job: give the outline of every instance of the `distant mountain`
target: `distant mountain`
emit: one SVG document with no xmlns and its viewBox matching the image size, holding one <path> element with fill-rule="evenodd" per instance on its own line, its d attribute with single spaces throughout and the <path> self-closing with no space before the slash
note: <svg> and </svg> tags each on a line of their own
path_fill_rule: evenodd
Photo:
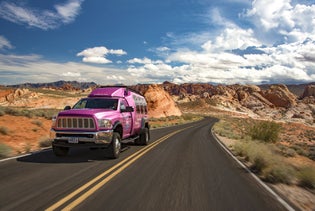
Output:
<svg viewBox="0 0 315 211">
<path fill-rule="evenodd" d="M 20 88 L 57 88 L 72 87 L 75 89 L 86 89 L 92 87 L 96 87 L 97 85 L 96 83 L 92 82 L 85 82 L 69 81 L 65 81 L 61 80 L 59 81 L 48 83 L 26 83 L 22 84 L 12 85 L 7 86 L 7 87 Z"/>
<path fill-rule="evenodd" d="M 68 90 L 75 89 L 86 89 L 92 87 L 96 87 L 99 85 L 94 82 L 87 82 L 67 81 L 61 80 L 56 82 L 46 83 L 27 83 L 15 85 L 10 85 L 6 87 L 19 88 L 52 88 Z M 200 92 L 206 92 L 209 87 L 222 86 L 217 84 L 197 83 L 189 83 L 177 85 L 167 81 L 166 81 L 161 85 L 166 89 L 170 86 L 174 88 L 173 92 L 177 89 L 175 88 L 187 89 L 186 91 L 189 93 L 194 93 L 195 91 Z M 311 83 L 307 84 L 290 85 L 286 85 L 289 90 L 298 97 L 302 96 L 305 89 L 308 85 L 315 85 L 315 81 Z M 140 89 L 142 89 L 149 86 L 151 84 L 138 84 L 139 85 L 129 86 L 140 91 L 144 91 Z M 263 90 L 269 89 L 272 84 L 261 84 L 263 85 L 257 85 Z M 173 94 L 171 90 L 166 90 Z M 116 85 L 122 85 L 121 83 Z"/>
</svg>

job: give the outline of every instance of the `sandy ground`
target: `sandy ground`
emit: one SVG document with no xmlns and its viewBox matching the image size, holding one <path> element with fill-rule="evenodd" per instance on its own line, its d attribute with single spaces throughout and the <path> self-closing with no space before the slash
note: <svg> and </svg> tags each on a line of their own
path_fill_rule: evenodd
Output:
<svg viewBox="0 0 315 211">
<path fill-rule="evenodd" d="M 0 133 L 0 143 L 3 143 L 11 147 L 13 150 L 10 155 L 13 155 L 38 150 L 40 141 L 48 140 L 51 125 L 51 121 L 44 118 L 30 118 L 22 116 L 16 116 L 4 115 L 0 117 L 0 128 L 5 128 L 7 134 Z"/>
</svg>

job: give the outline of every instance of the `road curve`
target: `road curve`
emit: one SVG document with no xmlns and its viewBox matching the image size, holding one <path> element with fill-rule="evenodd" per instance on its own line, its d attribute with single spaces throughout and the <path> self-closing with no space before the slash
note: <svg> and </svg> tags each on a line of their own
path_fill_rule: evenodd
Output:
<svg viewBox="0 0 315 211">
<path fill-rule="evenodd" d="M 146 147 L 127 145 L 120 158 L 116 160 L 111 160 L 104 158 L 104 150 L 91 151 L 84 149 L 72 150 L 67 158 L 56 158 L 50 150 L 3 162 L 0 162 L 0 210 L 42 210 L 54 208 L 58 210 L 70 208 L 74 210 L 221 210 L 286 210 L 223 150 L 211 135 L 210 130 L 215 120 L 209 118 L 198 122 L 185 125 L 155 130 L 151 132 L 152 144 Z"/>
</svg>

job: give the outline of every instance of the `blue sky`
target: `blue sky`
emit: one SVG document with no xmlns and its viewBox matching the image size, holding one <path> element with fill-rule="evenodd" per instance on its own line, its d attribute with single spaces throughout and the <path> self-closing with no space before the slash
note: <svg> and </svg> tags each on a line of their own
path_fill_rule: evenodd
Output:
<svg viewBox="0 0 315 211">
<path fill-rule="evenodd" d="M 127 85 L 141 83 L 160 83 L 167 81 L 178 83 L 194 83 L 192 82 L 231 84 L 292 83 L 306 83 L 315 81 L 315 0 L 170 0 L 166 1 L 146 0 L 47 0 L 43 1 L 29 0 L 0 0 L 0 84 L 6 85 L 30 82 L 32 83 L 49 82 L 60 80 L 92 81 L 105 85 L 121 83 Z"/>
</svg>

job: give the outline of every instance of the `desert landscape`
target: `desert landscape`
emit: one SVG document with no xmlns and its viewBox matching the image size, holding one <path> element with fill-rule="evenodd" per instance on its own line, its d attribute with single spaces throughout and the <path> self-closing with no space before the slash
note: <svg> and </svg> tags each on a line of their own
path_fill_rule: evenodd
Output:
<svg viewBox="0 0 315 211">
<path fill-rule="evenodd" d="M 216 117 L 219 121 L 214 128 L 214 132 L 225 145 L 257 175 L 280 193 L 282 193 L 303 210 L 314 210 L 315 204 L 315 84 L 293 85 L 289 86 L 283 85 L 270 85 L 266 86 L 244 85 L 178 84 L 164 82 L 163 84 L 137 85 L 129 87 L 144 95 L 148 103 L 151 128 L 174 125 L 196 120 L 206 116 Z M 49 134 L 52 117 L 67 105 L 72 105 L 81 98 L 87 96 L 93 88 L 98 86 L 94 83 L 84 84 L 84 83 L 60 81 L 59 83 L 43 84 L 24 84 L 17 86 L 0 86 L 0 154 L 1 158 L 30 153 L 46 148 L 50 146 Z M 263 139 L 254 136 L 261 131 L 257 129 L 266 127 L 267 133 L 274 135 Z M 266 156 L 260 156 L 262 151 Z"/>
</svg>

